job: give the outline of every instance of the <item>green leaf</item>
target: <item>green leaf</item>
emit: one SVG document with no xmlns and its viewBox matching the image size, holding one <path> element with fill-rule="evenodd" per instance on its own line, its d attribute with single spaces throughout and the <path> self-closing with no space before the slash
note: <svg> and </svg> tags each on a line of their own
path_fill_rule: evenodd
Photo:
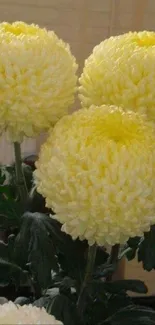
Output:
<svg viewBox="0 0 155 325">
<path fill-rule="evenodd" d="M 121 324 L 130 325 L 154 325 L 155 323 L 155 311 L 144 307 L 140 307 L 131 305 L 120 310 L 110 317 L 104 321 L 99 324 L 102 325 L 123 325 Z"/>
<path fill-rule="evenodd" d="M 118 310 L 119 309 L 124 308 L 132 303 L 131 299 L 126 293 L 112 294 L 106 293 L 106 291 L 100 290 L 97 289 L 95 295 L 90 294 L 86 302 L 86 308 L 84 311 L 84 315 L 86 324 L 92 325 L 96 324 L 100 324 L 106 319 L 117 312 Z"/>
<path fill-rule="evenodd" d="M 19 297 L 15 299 L 14 303 L 21 306 L 28 304 L 32 303 L 31 302 L 31 300 L 29 298 L 25 297 Z"/>
<path fill-rule="evenodd" d="M 126 255 L 127 260 L 130 261 L 134 259 L 136 257 L 137 249 L 133 248 L 130 248 L 129 246 L 128 250 L 125 255 Z"/>
<path fill-rule="evenodd" d="M 39 308 L 43 308 L 42 307 L 46 309 L 47 309 L 47 307 L 50 301 L 51 301 L 51 297 L 47 296 L 44 296 L 38 299 L 33 302 L 33 306 L 35 306 Z"/>
<path fill-rule="evenodd" d="M 116 265 L 111 265 L 113 264 L 108 265 L 106 262 L 106 264 L 100 265 L 97 269 L 94 274 L 94 279 L 97 279 L 105 277 L 109 274 L 113 273 L 116 269 Z"/>
<path fill-rule="evenodd" d="M 52 236 L 52 228 L 50 222 L 50 218 L 46 215 L 39 213 L 29 213 L 24 214 L 21 220 L 21 226 L 20 231 L 16 238 L 14 250 L 15 254 L 15 261 L 20 265 L 24 267 L 28 263 L 36 281 L 39 283 L 40 287 L 44 289 L 48 287 L 51 282 L 51 270 L 57 272 L 59 268 L 57 263 L 56 252 Z"/>
<path fill-rule="evenodd" d="M 63 294 L 67 296 L 70 296 L 71 294 L 71 288 L 74 287 L 75 287 L 75 281 L 74 281 L 70 278 L 69 277 L 65 277 L 61 282 L 59 287 L 59 291 L 62 295 Z"/>
<path fill-rule="evenodd" d="M 9 173 L 7 171 L 7 167 L 6 167 L 4 173 L 4 167 L 3 170 L 4 174 L 5 172 L 5 183 L 1 184 L 0 187 L 0 216 L 1 214 L 0 221 L 0 228 L 3 229 L 7 229 L 7 228 L 19 226 L 19 222 L 21 214 L 22 208 L 19 202 L 18 203 L 17 191 L 16 187 L 11 183 L 11 177 Z"/>
<path fill-rule="evenodd" d="M 127 243 L 129 247 L 134 248 L 136 248 L 137 249 L 139 245 L 141 238 L 142 237 L 135 236 L 137 237 L 130 238 Z"/>
<path fill-rule="evenodd" d="M 5 199 L 11 199 L 12 197 L 11 189 L 9 185 L 1 185 L 0 188 L 0 195 L 4 195 L 2 196 L 7 198 Z"/>
<path fill-rule="evenodd" d="M 24 210 L 25 212 L 25 206 L 23 207 L 20 202 L 19 200 L 19 196 L 18 187 L 16 181 L 16 177 L 15 166 L 14 164 L 10 166 L 1 166 L 0 169 L 0 213 L 3 217 L 4 218 L 0 218 L 0 227 L 6 229 L 6 228 L 19 227 L 20 218 L 23 213 Z M 31 189 L 33 181 L 33 175 L 31 167 L 23 163 L 22 165 L 26 183 L 29 191 Z"/>
<path fill-rule="evenodd" d="M 108 317 L 114 314 L 120 309 L 124 308 L 130 305 L 132 305 L 132 300 L 130 296 L 128 296 L 126 292 L 120 292 L 117 294 L 108 294 L 108 302 L 106 308 L 106 313 Z M 106 318 L 105 316 L 104 320 Z"/>
<path fill-rule="evenodd" d="M 67 297 L 64 295 L 60 294 L 52 298 L 47 307 L 47 312 L 50 314 L 55 316 L 58 320 L 62 321 L 64 325 L 79 325 L 79 320 L 78 322 L 76 311 L 76 307 L 74 303 Z"/>
<path fill-rule="evenodd" d="M 90 285 L 95 289 L 99 288 L 98 289 L 105 291 L 109 293 L 115 293 L 115 294 L 119 293 L 123 291 L 126 292 L 126 291 L 130 291 L 138 293 L 147 293 L 147 288 L 145 284 L 142 281 L 138 280 L 122 280 L 110 282 L 95 281 L 95 279 Z"/>
<path fill-rule="evenodd" d="M 27 201 L 26 211 L 29 211 L 33 213 L 36 212 L 44 213 L 44 214 L 49 212 L 49 208 L 48 210 L 45 206 L 45 199 L 36 191 L 36 187 L 33 187 L 30 192 L 29 194 L 28 203 Z"/>
<path fill-rule="evenodd" d="M 14 245 L 14 241 L 15 237 L 14 235 L 10 235 L 8 238 L 8 242 L 7 244 L 2 241 L 0 241 L 0 258 L 5 259 L 3 260 L 8 260 L 9 262 L 13 261 L 13 257 Z"/>
<path fill-rule="evenodd" d="M 113 293 L 117 293 L 123 291 L 131 291 L 137 293 L 146 294 L 148 290 L 146 286 L 143 281 L 139 280 L 120 280 L 118 281 L 114 281 L 109 283 L 105 283 L 105 288 L 108 292 Z"/>
<path fill-rule="evenodd" d="M 0 166 L 0 185 L 3 185 L 6 178 L 5 171 L 5 170 L 4 166 Z"/>
<path fill-rule="evenodd" d="M 0 286 L 5 286 L 10 284 L 14 284 L 17 286 L 18 286 L 22 283 L 25 283 L 27 279 L 27 273 L 24 271 L 17 265 L 13 263 L 11 263 L 1 258 L 0 259 Z"/>
<path fill-rule="evenodd" d="M 0 241 L 0 258 L 6 259 L 7 261 L 8 257 L 8 244 L 6 244 L 2 241 Z"/>
<path fill-rule="evenodd" d="M 79 289 L 83 280 L 86 264 L 87 259 L 88 245 L 87 241 L 73 240 L 72 240 L 71 236 L 68 235 L 61 231 L 61 224 L 59 223 L 55 220 L 51 218 L 51 224 L 53 233 L 53 237 L 55 245 L 57 249 L 57 251 L 58 261 L 61 269 L 64 274 L 64 275 L 76 280 L 77 288 L 78 289 Z M 95 261 L 96 267 L 101 264 L 105 263 L 108 257 L 108 254 L 102 249 L 98 247 L 97 251 L 96 262 Z"/>
<path fill-rule="evenodd" d="M 50 219 L 52 230 L 52 235 L 55 245 L 57 253 L 58 258 L 58 262 L 63 273 L 67 276 L 76 280 L 77 281 L 79 288 L 81 283 L 82 282 L 85 269 L 88 245 L 86 241 L 81 242 L 83 241 L 75 240 L 74 242 L 70 236 L 61 231 L 61 226 L 56 220 L 52 219 Z"/>
<path fill-rule="evenodd" d="M 155 226 L 152 226 L 150 232 L 145 233 L 144 236 L 144 237 L 139 246 L 138 255 L 138 261 L 141 262 L 142 262 L 144 270 L 149 271 L 155 269 Z"/>
<path fill-rule="evenodd" d="M 20 220 L 21 214 L 21 207 L 19 203 L 11 199 L 5 199 L 5 200 L 0 198 L 0 216 L 1 214 L 0 221 L 0 228 L 3 229 L 7 229 L 13 227 L 19 227 Z"/>
<path fill-rule="evenodd" d="M 47 290 L 46 290 L 45 294 L 46 296 L 50 296 L 50 298 L 55 296 L 59 294 L 59 288 L 57 287 L 53 287 L 55 288 L 51 288 Z"/>
<path fill-rule="evenodd" d="M 5 171 L 7 174 L 7 183 L 10 187 L 14 188 L 17 194 L 18 189 L 17 191 L 16 175 L 15 164 L 13 164 L 9 166 L 4 166 Z M 22 164 L 22 168 L 25 179 L 26 184 L 29 192 L 32 187 L 33 181 L 33 170 L 30 165 L 28 165 L 23 162 Z"/>
<path fill-rule="evenodd" d="M 5 193 L 5 190 L 8 191 L 8 198 L 10 198 L 15 199 L 17 196 L 17 189 L 15 185 L 15 167 L 11 166 L 4 166 L 6 165 L 0 167 L 0 169 L 2 174 L 5 178 L 5 179 L 3 183 L 0 183 L 0 187 L 4 186 L 3 192 Z"/>
<path fill-rule="evenodd" d="M 135 258 L 136 256 L 137 251 L 141 241 L 141 238 L 139 237 L 133 237 L 135 238 L 130 238 L 124 248 L 122 252 L 122 256 L 124 253 L 126 257 L 129 261 Z"/>
<path fill-rule="evenodd" d="M 45 307 L 43 308 L 47 309 L 47 307 L 51 301 L 51 299 L 58 295 L 59 295 L 59 289 L 57 288 L 54 288 L 46 290 L 44 296 L 34 301 L 33 305 L 40 308 Z"/>
</svg>

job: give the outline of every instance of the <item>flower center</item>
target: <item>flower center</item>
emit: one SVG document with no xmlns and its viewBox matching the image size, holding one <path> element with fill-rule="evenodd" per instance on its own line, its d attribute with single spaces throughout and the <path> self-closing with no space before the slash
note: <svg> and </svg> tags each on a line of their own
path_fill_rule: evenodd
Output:
<svg viewBox="0 0 155 325">
<path fill-rule="evenodd" d="M 137 141 L 143 141 L 145 137 L 145 128 L 142 127 L 141 122 L 138 117 L 138 116 L 130 114 L 130 112 L 127 114 L 123 114 L 121 111 L 117 110 L 117 111 L 110 112 L 112 113 L 106 115 L 99 119 L 95 122 L 94 127 L 93 133 L 96 134 L 96 138 L 98 138 L 98 142 L 99 141 L 106 137 L 113 141 L 117 143 L 131 143 Z"/>
<path fill-rule="evenodd" d="M 136 40 L 135 40 L 138 46 L 141 47 L 150 47 L 155 46 L 155 34 L 154 32 L 150 33 L 151 32 L 147 33 L 149 32 L 143 32 L 139 33 L 139 34 Z"/>
<path fill-rule="evenodd" d="M 38 33 L 38 28 L 32 24 L 33 25 L 28 25 L 21 22 L 17 22 L 12 24 L 7 23 L 3 23 L 2 26 L 3 32 L 8 33 L 9 33 L 15 36 L 24 35 L 31 35 L 29 36 L 37 35 Z"/>
</svg>

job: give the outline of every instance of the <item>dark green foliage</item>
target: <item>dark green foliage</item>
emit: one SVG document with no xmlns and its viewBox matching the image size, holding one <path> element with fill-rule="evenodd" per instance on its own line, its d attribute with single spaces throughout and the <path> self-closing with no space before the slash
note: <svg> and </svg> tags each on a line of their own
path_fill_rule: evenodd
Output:
<svg viewBox="0 0 155 325">
<path fill-rule="evenodd" d="M 139 293 L 146 293 L 147 289 L 143 282 L 138 280 L 126 280 L 110 282 L 110 283 L 95 280 L 90 283 L 86 289 L 85 298 L 85 308 L 83 312 L 85 316 L 85 324 L 93 325 L 94 324 L 105 324 L 101 321 L 107 319 L 116 313 L 121 309 L 127 308 L 129 306 L 134 306 L 131 298 L 127 295 L 127 291 L 131 291 Z M 111 324 L 107 322 L 106 324 Z"/>
<path fill-rule="evenodd" d="M 5 286 L 11 284 L 15 284 L 17 287 L 22 284 L 25 284 L 28 278 L 28 276 L 27 272 L 22 270 L 18 265 L 7 261 L 1 258 L 0 259 L 0 286 Z"/>
<path fill-rule="evenodd" d="M 71 292 L 71 286 L 73 281 L 69 278 L 65 278 L 60 285 L 59 288 L 54 288 L 47 291 L 44 297 L 42 297 L 34 302 L 33 305 L 38 307 L 42 307 L 43 306 L 47 310 L 49 314 L 53 315 L 59 320 L 63 321 L 64 325 L 80 325 L 79 320 L 77 313 L 76 306 L 76 301 L 75 294 Z"/>
<path fill-rule="evenodd" d="M 24 211 L 26 206 L 26 201 L 25 203 L 25 207 L 21 206 L 19 199 L 18 191 L 16 183 L 15 168 L 14 164 L 10 166 L 0 166 L 0 228 L 6 230 L 14 228 L 19 227 L 20 219 L 21 215 Z M 32 171 L 31 167 L 23 163 L 23 171 L 28 190 L 30 191 L 31 188 L 33 183 L 32 178 Z"/>
<path fill-rule="evenodd" d="M 35 185 L 31 190 L 29 194 L 29 196 L 26 207 L 26 211 L 34 212 L 47 213 L 45 214 L 49 213 L 52 214 L 52 211 L 51 211 L 45 207 L 45 200 L 36 190 Z"/>
<path fill-rule="evenodd" d="M 0 228 L 3 229 L 7 229 L 7 228 L 19 225 L 19 223 L 21 212 L 21 208 L 19 203 L 18 202 L 17 192 L 16 188 L 14 191 L 14 185 L 12 181 L 12 178 L 13 168 L 9 167 L 0 167 Z"/>
<path fill-rule="evenodd" d="M 46 288 L 50 285 L 51 281 L 51 270 L 58 272 L 58 266 L 56 254 L 56 249 L 53 242 L 52 233 L 52 228 L 49 216 L 44 215 L 40 213 L 32 213 L 28 212 L 23 215 L 21 219 L 21 224 L 20 231 L 15 240 L 14 253 L 14 257 L 17 262 L 23 267 L 24 267 L 28 264 L 34 278 L 42 289 Z"/>
<path fill-rule="evenodd" d="M 114 315 L 110 316 L 109 318 L 99 324 L 102 325 L 124 325 L 122 324 L 129 325 L 154 325 L 155 323 L 155 311 L 153 310 L 141 307 L 136 307 L 132 305 L 130 307 L 130 305 L 126 307 L 117 311 Z"/>
<path fill-rule="evenodd" d="M 66 296 L 62 294 L 58 294 L 50 299 L 47 306 L 47 312 L 50 314 L 55 316 L 58 320 L 63 321 L 63 324 L 66 325 L 79 325 L 79 321 L 77 316 L 76 307 L 75 303 L 70 299 Z"/>
<path fill-rule="evenodd" d="M 138 293 L 145 294 L 147 293 L 147 288 L 145 284 L 142 281 L 138 280 L 121 280 L 110 282 L 105 282 L 97 280 L 98 281 L 94 280 L 91 284 L 93 290 L 96 290 L 96 292 L 107 292 L 111 294 L 117 294 L 123 292 L 130 291 Z"/>
<path fill-rule="evenodd" d="M 105 291 L 104 294 L 102 291 L 102 295 L 97 296 L 99 295 L 96 293 L 96 298 L 92 300 L 90 298 L 87 302 L 85 313 L 85 323 L 90 325 L 94 325 L 95 324 L 100 325 L 103 321 L 104 320 L 108 319 L 110 316 L 115 314 L 119 309 L 124 308 L 132 304 L 131 298 L 130 298 L 125 294 L 110 294 Z"/>
<path fill-rule="evenodd" d="M 12 262 L 13 261 L 14 245 L 15 236 L 14 235 L 10 235 L 8 238 L 8 239 L 7 243 L 4 243 L 4 242 L 0 240 L 0 257 L 4 259 Z"/>
<path fill-rule="evenodd" d="M 130 238 L 124 248 L 121 253 L 121 255 L 125 255 L 129 261 L 130 260 L 131 260 L 135 258 L 137 250 L 138 250 L 139 245 L 141 241 L 141 238 L 139 237 L 133 237 L 135 238 Z"/>
<path fill-rule="evenodd" d="M 155 269 L 155 226 L 152 226 L 150 232 L 148 232 L 144 234 L 144 238 L 141 240 L 138 251 L 138 261 L 143 263 L 143 268 L 148 271 L 150 271 L 153 269 Z"/>
<path fill-rule="evenodd" d="M 142 262 L 142 263 L 144 270 L 149 271 L 155 269 L 155 226 L 152 226 L 150 231 L 145 233 L 143 237 L 137 237 L 130 239 L 129 240 L 124 248 L 124 251 L 126 251 L 126 254 L 125 254 L 129 261 L 136 257 L 136 253 L 137 254 L 138 262 Z"/>
</svg>

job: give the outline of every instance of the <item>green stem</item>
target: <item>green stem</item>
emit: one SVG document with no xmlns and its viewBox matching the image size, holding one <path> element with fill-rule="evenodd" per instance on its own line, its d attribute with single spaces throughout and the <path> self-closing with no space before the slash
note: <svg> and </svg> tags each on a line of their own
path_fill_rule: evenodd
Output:
<svg viewBox="0 0 155 325">
<path fill-rule="evenodd" d="M 28 193 L 26 185 L 25 178 L 23 172 L 22 166 L 21 149 L 20 143 L 16 142 L 14 142 L 14 148 L 15 160 L 16 178 L 17 185 L 19 192 L 21 203 L 25 205 L 25 203 L 28 197 Z"/>
<path fill-rule="evenodd" d="M 83 316 L 82 318 L 83 313 L 84 303 L 85 290 L 89 282 L 91 281 L 93 273 L 95 260 L 96 258 L 97 246 L 95 245 L 91 246 L 89 246 L 87 262 L 86 270 L 84 280 L 82 284 L 78 300 L 77 305 L 77 310 L 79 315 L 82 320 Z"/>
<path fill-rule="evenodd" d="M 120 248 L 120 244 L 116 244 L 112 247 L 111 251 L 110 256 L 108 260 L 108 264 L 111 265 L 116 265 L 118 261 L 118 257 Z M 108 273 L 107 279 L 105 280 L 110 281 L 112 280 L 113 273 L 109 274 Z"/>
</svg>

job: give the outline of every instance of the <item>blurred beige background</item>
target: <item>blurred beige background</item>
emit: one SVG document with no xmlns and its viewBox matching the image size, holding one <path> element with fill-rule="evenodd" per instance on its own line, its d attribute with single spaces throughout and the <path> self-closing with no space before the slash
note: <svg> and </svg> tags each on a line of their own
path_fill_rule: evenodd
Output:
<svg viewBox="0 0 155 325">
<path fill-rule="evenodd" d="M 91 52 L 94 46 L 104 39 L 112 35 L 116 35 L 124 33 L 130 30 L 155 30 L 155 0 L 0 0 L 0 21 L 7 21 L 12 22 L 17 20 L 21 20 L 30 23 L 36 23 L 43 27 L 47 27 L 47 29 L 52 29 L 62 38 L 66 41 L 69 42 L 73 53 L 76 57 L 80 67 L 79 72 L 80 73 L 85 59 Z M 125 276 L 128 278 L 139 278 L 145 281 L 149 287 L 149 294 L 155 293 L 155 272 L 148 273 L 143 271 L 140 265 L 133 261 L 126 264 Z M 13 153 L 11 147 L 3 136 L 0 142 L 0 163 L 8 163 L 13 160 Z M 23 153 L 27 155 L 37 152 L 40 146 L 42 140 L 42 136 L 38 139 L 34 140 L 26 140 L 23 145 Z"/>
</svg>

